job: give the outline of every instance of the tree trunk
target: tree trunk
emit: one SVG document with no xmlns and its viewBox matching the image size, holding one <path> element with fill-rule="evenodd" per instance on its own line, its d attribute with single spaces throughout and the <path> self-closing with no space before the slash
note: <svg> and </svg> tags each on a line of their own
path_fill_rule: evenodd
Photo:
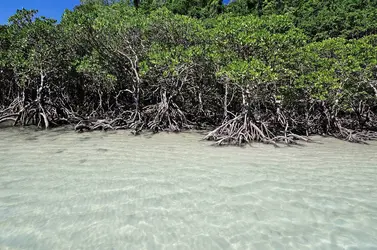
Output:
<svg viewBox="0 0 377 250">
<path fill-rule="evenodd" d="M 228 108 L 227 110 L 228 104 L 228 83 L 225 83 L 225 91 L 224 96 L 223 111 L 224 120 L 227 120 L 228 116 Z"/>
</svg>

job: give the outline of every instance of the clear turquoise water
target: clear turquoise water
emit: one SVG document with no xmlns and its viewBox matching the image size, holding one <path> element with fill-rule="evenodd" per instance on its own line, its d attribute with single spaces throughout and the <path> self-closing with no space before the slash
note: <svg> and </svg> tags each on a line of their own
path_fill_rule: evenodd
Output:
<svg viewBox="0 0 377 250">
<path fill-rule="evenodd" d="M 377 249 L 377 144 L 365 145 L 352 144 L 332 139 L 316 138 L 317 143 L 305 144 L 301 147 L 287 147 L 277 148 L 267 145 L 256 144 L 245 148 L 226 147 L 216 148 L 200 140 L 201 136 L 194 134 L 160 134 L 153 136 L 133 137 L 124 132 L 78 134 L 66 131 L 35 131 L 15 129 L 2 129 L 0 135 L 0 249 L 336 249 Z"/>
</svg>

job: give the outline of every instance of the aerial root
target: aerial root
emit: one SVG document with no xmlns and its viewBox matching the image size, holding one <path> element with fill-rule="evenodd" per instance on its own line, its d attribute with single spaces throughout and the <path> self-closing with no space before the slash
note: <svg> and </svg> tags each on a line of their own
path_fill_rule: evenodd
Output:
<svg viewBox="0 0 377 250">
<path fill-rule="evenodd" d="M 148 120 L 147 125 L 147 129 L 148 129 L 154 132 L 164 131 L 175 132 L 180 132 L 184 128 L 188 128 L 190 127 L 186 118 L 186 117 L 179 107 L 173 103 L 169 104 L 166 102 L 160 102 L 159 104 L 147 106 L 144 110 L 146 116 Z"/>
<path fill-rule="evenodd" d="M 260 141 L 274 144 L 274 142 L 256 125 L 248 118 L 247 114 L 243 114 L 245 115 L 240 115 L 230 120 L 226 121 L 220 126 L 206 135 L 203 139 L 216 141 L 215 142 L 216 145 L 222 145 L 226 144 L 235 145 L 240 145 L 254 141 Z"/>
<path fill-rule="evenodd" d="M 366 143 L 366 141 L 371 140 L 377 140 L 377 132 L 375 131 L 358 131 L 342 127 L 340 123 L 337 123 L 337 126 L 339 130 L 338 134 L 336 134 L 337 137 L 344 140 L 355 143 Z"/>
<path fill-rule="evenodd" d="M 5 115 L 1 117 L 0 118 L 0 123 L 7 122 L 7 121 L 11 121 L 15 122 L 16 121 L 18 116 L 20 115 L 18 114 L 8 114 L 6 115 Z"/>
<path fill-rule="evenodd" d="M 276 136 L 270 131 L 265 123 L 261 123 L 259 126 L 253 122 L 251 120 L 246 114 L 242 114 L 230 120 L 226 121 L 220 126 L 214 130 L 208 133 L 203 139 L 208 140 L 215 141 L 215 145 L 241 145 L 257 141 L 278 146 L 277 143 L 282 142 L 286 144 L 297 144 L 296 140 L 302 140 L 307 142 L 311 139 L 291 133 L 282 135 Z"/>
<path fill-rule="evenodd" d="M 80 121 L 75 127 L 75 131 L 80 132 L 88 131 L 103 130 L 103 131 L 120 129 L 119 126 L 114 126 L 119 120 L 119 118 L 112 120 L 100 119 L 91 121 L 85 120 Z"/>
</svg>

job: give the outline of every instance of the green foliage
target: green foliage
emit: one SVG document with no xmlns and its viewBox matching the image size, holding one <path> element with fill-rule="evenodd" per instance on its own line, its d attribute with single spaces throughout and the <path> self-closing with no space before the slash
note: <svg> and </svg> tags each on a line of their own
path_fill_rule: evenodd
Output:
<svg viewBox="0 0 377 250">
<path fill-rule="evenodd" d="M 126 0 L 80 0 L 80 3 L 84 5 L 87 4 L 93 4 L 106 5 L 110 5 L 116 3 L 122 2 L 123 3 L 127 3 L 130 1 Z"/>
<path fill-rule="evenodd" d="M 212 40 L 215 41 L 214 49 L 219 53 L 213 53 L 214 59 L 220 66 L 221 75 L 226 75 L 231 79 L 237 83 L 270 82 L 277 79 L 279 74 L 282 79 L 287 75 L 290 69 L 286 67 L 287 61 L 291 60 L 291 55 L 300 47 L 306 44 L 306 37 L 301 30 L 295 28 L 291 18 L 286 15 L 273 15 L 259 18 L 252 15 L 244 16 L 230 16 L 226 15 L 218 18 L 210 32 Z M 245 81 L 248 77 L 249 81 Z"/>
<path fill-rule="evenodd" d="M 10 43 L 8 35 L 8 30 L 7 32 L 8 27 L 6 26 L 0 26 L 0 67 L 4 67 L 6 63 L 6 59 Z"/>
<path fill-rule="evenodd" d="M 375 21 L 377 16 L 377 6 L 376 1 L 362 0 L 326 0 L 322 1 L 314 0 L 303 1 L 299 0 L 274 0 L 270 1 L 254 0 L 235 0 L 226 7 L 226 11 L 238 15 L 246 15 L 250 14 L 257 15 L 286 14 L 291 14 L 297 26 L 303 30 L 310 37 L 315 40 L 320 40 L 342 36 L 348 38 L 357 38 L 376 33 L 377 29 L 377 25 Z"/>
<path fill-rule="evenodd" d="M 17 81 L 20 86 L 24 86 L 39 81 L 35 79 L 42 75 L 45 76 L 57 70 L 60 63 L 58 59 L 63 45 L 58 42 L 59 35 L 55 24 L 55 20 L 44 18 L 45 17 L 36 18 L 37 11 L 32 10 L 30 11 L 24 9 L 19 11 L 9 19 L 9 25 L 7 30 L 9 42 L 9 47 L 7 55 L 7 62 L 14 71 L 17 76 Z"/>
<path fill-rule="evenodd" d="M 350 0 L 319 1 L 277 0 L 270 1 L 252 0 L 237 0 L 225 7 L 219 0 L 180 1 L 176 0 L 102 1 L 84 1 L 72 11 L 66 11 L 60 24 L 51 19 L 38 16 L 35 10 L 20 10 L 9 19 L 9 25 L 0 26 L 0 70 L 6 72 L 0 78 L 0 85 L 7 89 L 27 89 L 31 93 L 36 92 L 42 77 L 48 83 L 49 91 L 60 100 L 73 102 L 90 113 L 98 112 L 94 100 L 99 100 L 103 109 L 103 99 L 107 98 L 107 110 L 123 114 L 131 112 L 132 106 L 139 114 L 144 108 L 146 117 L 156 105 L 166 112 L 189 116 L 193 119 L 219 121 L 225 116 L 222 109 L 227 106 L 232 114 L 240 111 L 242 93 L 248 92 L 248 103 L 253 103 L 262 110 L 276 111 L 277 103 L 298 116 L 303 116 L 303 104 L 324 103 L 338 112 L 351 114 L 361 102 L 371 110 L 377 109 L 377 44 L 376 25 L 377 5 L 374 1 Z"/>
</svg>

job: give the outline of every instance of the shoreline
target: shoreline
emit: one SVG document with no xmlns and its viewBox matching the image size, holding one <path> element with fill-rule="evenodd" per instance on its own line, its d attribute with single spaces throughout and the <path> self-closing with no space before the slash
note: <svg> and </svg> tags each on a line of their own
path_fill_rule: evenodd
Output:
<svg viewBox="0 0 377 250">
<path fill-rule="evenodd" d="M 15 131 L 44 132 L 57 133 L 61 132 L 63 133 L 86 134 L 97 133 L 110 134 L 114 134 L 119 133 L 134 137 L 146 137 L 148 138 L 162 134 L 167 135 L 175 134 L 173 135 L 195 135 L 200 137 L 199 141 L 204 141 L 209 142 L 211 146 L 222 147 L 240 147 L 251 146 L 257 144 L 261 144 L 265 145 L 270 144 L 260 141 L 254 141 L 249 143 L 245 143 L 240 145 L 236 144 L 222 144 L 220 145 L 213 141 L 204 138 L 211 132 L 211 129 L 185 129 L 178 132 L 174 131 L 162 131 L 155 133 L 151 131 L 143 131 L 137 134 L 135 134 L 133 129 L 127 129 L 107 130 L 94 130 L 82 132 L 74 130 L 75 125 L 66 125 L 44 129 L 39 128 L 35 125 L 23 126 L 0 126 L 0 131 L 5 131 L 10 130 Z M 377 140 L 373 139 L 363 141 L 359 142 L 354 142 L 331 135 L 326 135 L 315 134 L 304 137 L 308 140 L 301 140 L 297 139 L 292 143 L 287 143 L 289 144 L 283 142 L 271 145 L 278 148 L 282 146 L 288 147 L 293 145 L 301 146 L 319 143 L 319 140 L 324 139 L 330 139 L 342 141 L 352 144 L 370 145 L 370 142 L 376 142 Z"/>
</svg>

